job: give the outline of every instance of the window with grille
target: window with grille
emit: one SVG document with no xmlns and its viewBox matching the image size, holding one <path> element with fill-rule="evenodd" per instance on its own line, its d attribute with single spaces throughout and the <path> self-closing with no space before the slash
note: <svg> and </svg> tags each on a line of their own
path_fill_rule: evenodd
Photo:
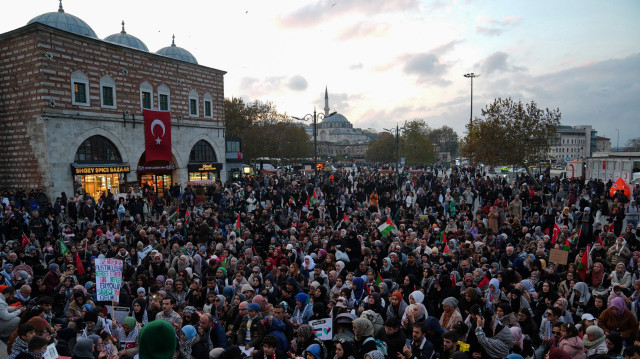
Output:
<svg viewBox="0 0 640 359">
<path fill-rule="evenodd" d="M 214 151 L 212 147 L 209 143 L 204 140 L 199 140 L 193 147 L 190 154 L 189 159 L 189 163 L 213 163 L 217 161 L 217 158 Z"/>
<path fill-rule="evenodd" d="M 100 135 L 95 135 L 85 140 L 79 147 L 75 155 L 74 163 L 122 163 L 122 158 L 117 148 L 111 141 L 105 137 Z"/>
</svg>

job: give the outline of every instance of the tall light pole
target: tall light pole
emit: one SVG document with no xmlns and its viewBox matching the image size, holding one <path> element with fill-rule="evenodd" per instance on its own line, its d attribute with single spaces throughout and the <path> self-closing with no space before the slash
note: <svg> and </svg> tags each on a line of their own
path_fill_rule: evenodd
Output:
<svg viewBox="0 0 640 359">
<path fill-rule="evenodd" d="M 399 127 L 398 123 L 395 130 L 396 134 L 396 166 L 395 164 L 396 169 L 396 173 L 399 177 L 399 161 L 400 163 L 399 154 Z M 388 129 L 384 128 L 382 129 L 392 134 L 393 133 L 393 129 Z"/>
<path fill-rule="evenodd" d="M 321 121 L 326 116 L 322 113 L 317 113 L 315 106 L 314 108 L 313 114 L 307 114 L 300 118 L 293 116 L 291 117 L 295 119 L 301 121 L 312 121 L 313 125 L 313 129 L 314 151 L 314 186 L 318 185 L 317 184 L 317 123 L 318 117 Z"/>
<path fill-rule="evenodd" d="M 616 152 L 619 152 L 619 129 L 616 129 L 617 133 L 617 137 Z"/>
<path fill-rule="evenodd" d="M 463 75 L 463 76 L 467 78 L 470 78 L 471 86 L 471 100 L 470 119 L 470 131 L 472 126 L 473 112 L 473 79 L 479 77 L 480 75 L 481 74 L 468 73 Z"/>
</svg>

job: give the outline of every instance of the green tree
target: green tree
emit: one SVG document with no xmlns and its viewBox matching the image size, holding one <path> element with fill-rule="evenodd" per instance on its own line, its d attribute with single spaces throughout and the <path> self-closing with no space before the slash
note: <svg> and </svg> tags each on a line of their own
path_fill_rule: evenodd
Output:
<svg viewBox="0 0 640 359">
<path fill-rule="evenodd" d="M 445 125 L 440 128 L 434 129 L 430 132 L 429 137 L 432 144 L 437 147 L 439 152 L 448 152 L 452 158 L 457 156 L 459 147 L 458 144 L 459 140 L 458 135 L 451 127 Z"/>
<path fill-rule="evenodd" d="M 301 126 L 291 121 L 287 115 L 278 112 L 273 104 L 269 102 L 264 103 L 257 101 L 246 103 L 240 98 L 225 99 L 225 112 L 226 132 L 227 136 L 234 136 L 241 137 L 243 141 L 243 152 L 244 158 L 250 161 L 263 157 L 293 159 L 309 157 L 312 152 L 312 148 L 309 137 Z"/>
<path fill-rule="evenodd" d="M 396 158 L 395 154 L 396 148 L 396 143 L 395 136 L 386 132 L 384 132 L 379 135 L 375 141 L 369 143 L 365 157 L 366 160 L 371 162 L 388 163 L 394 163 Z"/>
<path fill-rule="evenodd" d="M 513 165 L 526 168 L 529 173 L 529 165 L 534 165 L 548 153 L 551 143 L 555 137 L 557 128 L 560 124 L 561 114 L 559 110 L 539 109 L 535 102 L 524 104 L 520 101 L 516 102 L 510 98 L 503 99 L 499 98 L 482 110 L 481 117 L 474 119 L 473 123 L 467 125 L 468 134 L 461 140 L 460 147 L 461 154 L 472 160 L 490 165 Z M 529 174 L 537 184 L 535 177 Z"/>
<path fill-rule="evenodd" d="M 435 151 L 430 139 L 431 130 L 427 123 L 423 120 L 417 119 L 405 123 L 401 130 L 401 136 L 400 140 L 401 144 L 401 153 L 404 158 L 405 156 L 406 165 L 413 166 L 423 166 L 432 163 L 435 159 Z"/>
</svg>

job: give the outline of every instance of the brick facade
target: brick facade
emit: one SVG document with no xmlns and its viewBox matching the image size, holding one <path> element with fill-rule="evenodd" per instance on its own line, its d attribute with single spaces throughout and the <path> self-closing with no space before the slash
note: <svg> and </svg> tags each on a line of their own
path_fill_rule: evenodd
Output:
<svg viewBox="0 0 640 359">
<path fill-rule="evenodd" d="M 90 136 L 100 134 L 110 139 L 118 148 L 125 164 L 131 165 L 131 171 L 127 176 L 129 181 L 136 178 L 136 167 L 144 149 L 144 135 L 140 93 L 140 85 L 145 81 L 153 87 L 153 109 L 158 109 L 158 88 L 162 85 L 169 88 L 172 129 L 172 149 L 175 167 L 174 182 L 187 182 L 187 161 L 192 147 L 198 140 L 205 140 L 213 147 L 218 162 L 224 163 L 224 72 L 214 69 L 64 31 L 41 24 L 35 23 L 0 35 L 0 144 L 0 188 L 42 188 L 50 196 L 56 196 L 62 191 L 73 192 L 73 180 L 70 167 L 79 145 Z M 72 105 L 71 75 L 75 71 L 82 71 L 88 78 L 88 106 Z M 101 108 L 100 79 L 107 74 L 115 83 L 116 108 Z M 198 93 L 198 117 L 189 116 L 189 94 L 192 90 Z M 204 118 L 204 93 L 210 94 L 212 101 L 212 118 Z M 135 114 L 135 129 L 129 115 L 125 127 L 123 111 Z M 225 175 L 224 168 L 220 173 L 224 181 Z"/>
</svg>

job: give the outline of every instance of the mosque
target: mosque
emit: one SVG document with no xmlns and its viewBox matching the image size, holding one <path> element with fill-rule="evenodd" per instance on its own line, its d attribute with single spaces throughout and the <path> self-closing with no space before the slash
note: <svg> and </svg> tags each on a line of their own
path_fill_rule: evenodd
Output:
<svg viewBox="0 0 640 359">
<path fill-rule="evenodd" d="M 60 0 L 59 10 L 33 17 L 25 26 L 0 34 L 0 134 L 4 148 L 0 155 L 0 188 L 15 189 L 40 188 L 51 197 L 83 191 L 97 196 L 104 192 L 121 193 L 132 187 L 150 187 L 158 194 L 175 183 L 183 184 L 189 181 L 224 180 L 230 175 L 227 148 L 239 149 L 225 143 L 224 104 L 224 71 L 201 65 L 189 51 L 177 46 L 175 36 L 170 45 L 152 53 L 142 40 L 126 32 L 123 21 L 121 31 L 101 39 L 84 20 L 65 12 Z M 170 112 L 171 161 L 147 161 L 145 156 L 144 125 L 142 113 L 144 109 Z M 234 152 L 232 158 L 242 158 L 240 152 Z"/>
<path fill-rule="evenodd" d="M 318 152 L 319 156 L 325 156 L 337 159 L 349 159 L 360 160 L 364 159 L 368 144 L 372 140 L 361 129 L 355 128 L 344 115 L 336 112 L 330 113 L 328 90 L 325 88 L 325 95 L 324 118 L 318 125 L 317 134 Z M 313 131 L 312 126 L 308 126 L 306 130 L 312 137 Z"/>
</svg>

